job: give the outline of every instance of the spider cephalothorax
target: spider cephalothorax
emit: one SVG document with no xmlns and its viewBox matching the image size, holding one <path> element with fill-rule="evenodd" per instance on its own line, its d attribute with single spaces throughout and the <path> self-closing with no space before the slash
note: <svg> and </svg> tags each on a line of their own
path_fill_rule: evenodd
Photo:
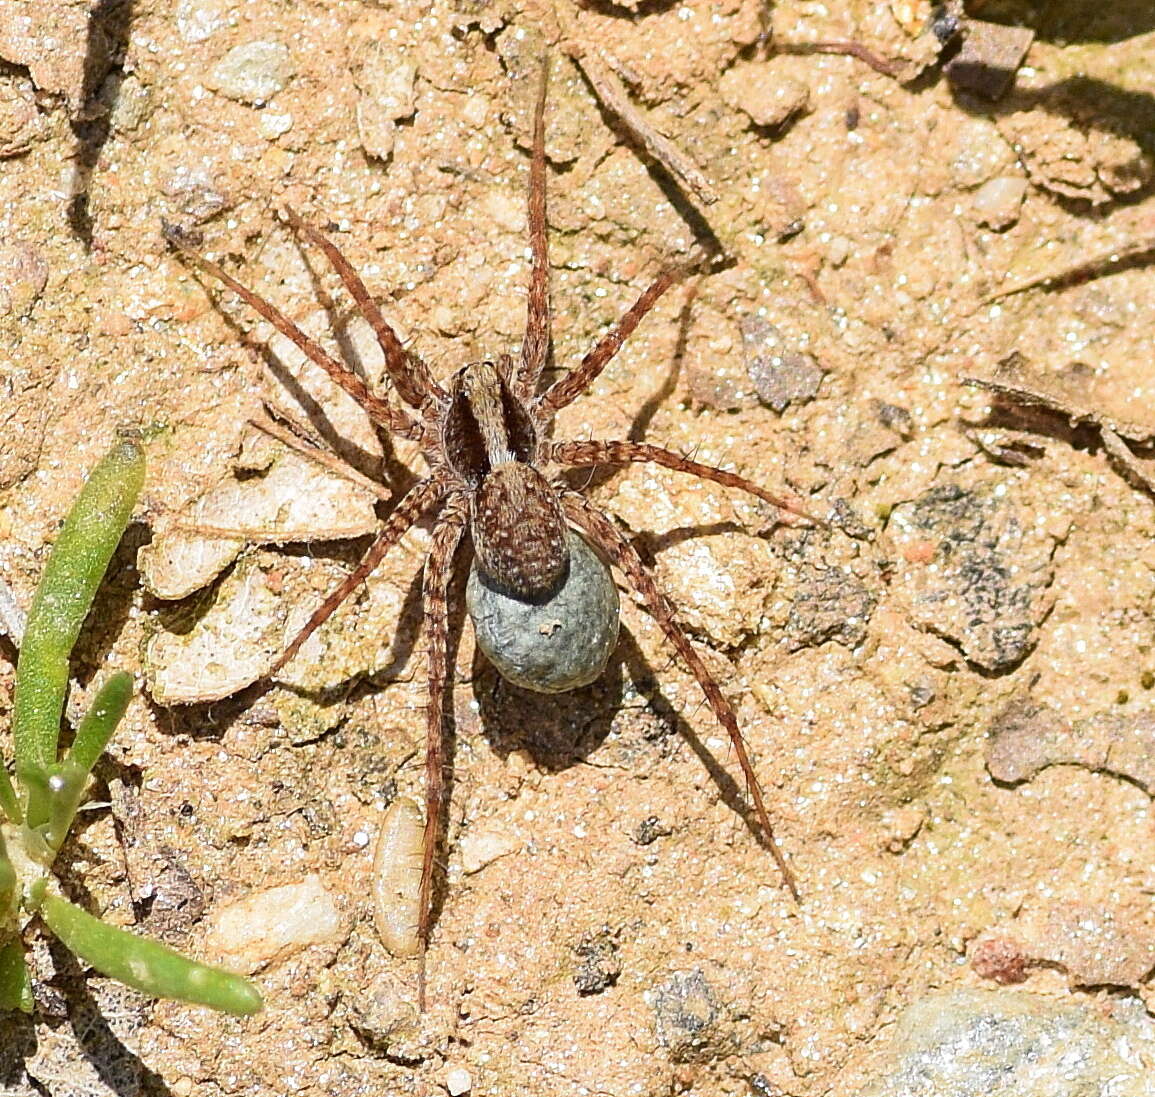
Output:
<svg viewBox="0 0 1155 1097">
<path fill-rule="evenodd" d="M 356 272 L 332 242 L 290 210 L 285 216 L 298 232 L 327 256 L 381 344 L 392 392 L 372 393 L 361 379 L 267 301 L 240 284 L 215 263 L 193 256 L 201 266 L 231 289 L 290 340 L 360 404 L 379 427 L 421 444 L 430 470 L 395 505 L 359 564 L 320 606 L 268 672 L 274 674 L 372 571 L 418 518 L 433 515 L 432 541 L 423 581 L 428 680 L 425 821 L 418 935 L 422 955 L 430 936 L 436 851 L 445 810 L 443 716 L 448 684 L 448 596 L 460 546 L 472 544 L 477 572 L 503 594 L 528 603 L 548 602 L 567 583 L 574 531 L 615 565 L 635 589 L 699 683 L 716 718 L 726 730 L 742 770 L 764 840 L 796 898 L 794 879 L 775 841 L 761 791 L 733 709 L 676 620 L 672 606 L 629 541 L 609 518 L 556 476 L 564 468 L 649 462 L 750 493 L 778 507 L 803 513 L 745 478 L 651 445 L 628 441 L 552 441 L 548 429 L 556 412 L 584 393 L 663 293 L 686 273 L 677 267 L 663 271 L 613 327 L 576 366 L 546 388 L 539 385 L 552 343 L 546 230 L 544 130 L 545 75 L 535 109 L 529 199 L 531 267 L 525 336 L 520 355 L 464 365 L 443 386 L 418 357 L 405 349 Z M 601 628 L 591 644 L 602 665 L 616 635 Z M 187 251 L 187 242 L 170 231 L 171 242 Z M 583 565 L 601 566 L 592 553 Z M 587 666 L 574 682 L 590 679 Z"/>
<path fill-rule="evenodd" d="M 540 435 L 535 406 L 521 402 L 512 392 L 512 358 L 504 355 L 496 365 L 487 361 L 471 364 L 458 371 L 452 379 L 448 404 L 442 414 L 440 433 L 446 463 L 459 475 L 469 499 L 470 524 L 477 565 L 494 582 L 515 595 L 530 599 L 545 599 L 563 580 L 568 561 L 565 532 L 566 522 L 556 490 L 538 468 Z"/>
</svg>

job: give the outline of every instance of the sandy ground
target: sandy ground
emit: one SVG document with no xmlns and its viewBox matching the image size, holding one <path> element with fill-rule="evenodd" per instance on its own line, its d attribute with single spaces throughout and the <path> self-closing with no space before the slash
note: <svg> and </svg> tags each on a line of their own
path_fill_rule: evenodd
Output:
<svg viewBox="0 0 1155 1097">
<path fill-rule="evenodd" d="M 544 7 L 529 3 L 128 2 L 111 9 L 104 35 L 86 35 L 85 5 L 0 4 L 0 251 L 0 430 L 0 574 L 25 605 L 67 503 L 120 427 L 143 430 L 151 463 L 145 497 L 77 654 L 82 683 L 106 664 L 142 670 L 142 687 L 101 775 L 110 793 L 62 858 L 63 878 L 94 909 L 211 958 L 213 914 L 247 894 L 317 876 L 340 915 L 334 929 L 256 971 L 268 1009 L 247 1022 L 135 997 L 39 949 L 43 1017 L 0 1021 L 0 1091 L 16 1094 L 438 1094 L 469 1076 L 474 1094 L 720 1094 L 851 1094 L 872 1075 L 872 1040 L 927 990 L 1016 977 L 1055 997 L 1151 996 L 1148 965 L 1082 972 L 1075 923 L 1108 924 L 1132 961 L 1155 940 L 1150 725 L 1155 515 L 1151 493 L 1123 478 L 1093 425 L 1072 429 L 1061 413 L 1020 417 L 962 379 L 988 376 L 1016 349 L 1046 392 L 1069 391 L 1142 443 L 1151 415 L 1155 277 L 1144 257 L 1108 263 L 1155 238 L 1150 196 L 1154 32 L 1146 3 L 1114 4 L 1108 29 L 1066 23 L 1035 41 L 1015 92 L 995 105 L 954 92 L 937 68 L 905 83 L 850 56 L 778 55 L 766 43 L 855 38 L 914 73 L 935 55 L 921 3 L 761 4 L 738 0 Z M 830 531 L 772 524 L 769 511 L 697 481 L 641 467 L 593 480 L 589 496 L 631 529 L 738 713 L 804 901 L 796 907 L 742 819 L 741 775 L 694 682 L 623 587 L 624 643 L 598 684 L 545 701 L 504 684 L 474 656 L 468 625 L 458 654 L 447 890 L 429 954 L 430 1013 L 414 1016 L 414 965 L 389 957 L 375 935 L 368 894 L 372 839 L 390 796 L 421 791 L 424 673 L 413 581 L 429 538 L 419 529 L 344 618 L 338 687 L 317 698 L 259 684 L 222 700 L 162 705 L 159 684 L 181 656 L 155 639 L 183 636 L 247 574 L 279 614 L 306 612 L 365 540 L 253 549 L 204 591 L 172 604 L 142 590 L 135 552 L 231 470 L 259 399 L 294 400 L 263 365 L 267 327 L 197 278 L 161 239 L 162 218 L 203 234 L 204 248 L 311 330 L 363 341 L 333 277 L 276 219 L 282 203 L 327 226 L 412 345 L 442 376 L 467 360 L 516 349 L 523 328 L 529 75 L 548 42 L 554 59 L 548 142 L 556 362 L 574 363 L 660 269 L 714 233 L 729 266 L 667 296 L 586 397 L 559 416 L 557 437 L 643 437 L 745 473 L 836 519 Z M 708 178 L 719 200 L 708 206 L 642 160 L 556 43 L 595 45 L 620 64 L 635 104 Z M 1132 750 L 1088 750 L 1079 733 L 1028 781 L 994 781 L 986 765 L 988 735 L 1012 700 L 1043 706 L 1067 726 L 1110 718 Z M 417 461 L 410 447 L 385 447 L 346 409 L 335 413 L 359 466 L 396 489 Z M 780 352 L 823 371 L 816 393 L 776 412 L 758 392 Z M 369 502 L 338 483 L 329 528 L 374 520 Z M 978 944 L 1013 939 L 1026 969 L 972 962 Z M 229 51 L 255 43 L 266 88 L 237 81 Z M 12 647 L 0 647 L 0 709 L 10 707 Z M 1094 274 L 1040 285 L 1098 256 Z M 312 373 L 305 385 L 326 407 L 339 404 Z M 759 123 L 783 101 L 796 113 Z M 200 664 L 179 670 L 194 693 Z"/>
</svg>

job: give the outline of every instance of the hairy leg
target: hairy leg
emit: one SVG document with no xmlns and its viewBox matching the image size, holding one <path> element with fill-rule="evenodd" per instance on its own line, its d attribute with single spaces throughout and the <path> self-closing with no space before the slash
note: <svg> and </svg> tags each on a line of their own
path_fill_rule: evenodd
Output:
<svg viewBox="0 0 1155 1097">
<path fill-rule="evenodd" d="M 444 709 L 449 673 L 447 652 L 449 622 L 448 595 L 453 572 L 453 561 L 468 521 L 468 510 L 463 500 L 454 496 L 446 504 L 433 531 L 433 541 L 425 567 L 423 600 L 426 625 L 428 693 L 425 792 L 425 822 L 418 932 L 420 945 L 419 1010 L 425 1010 L 425 955 L 431 930 L 433 886 L 437 847 L 442 830 L 445 805 Z"/>
<path fill-rule="evenodd" d="M 659 588 L 634 548 L 605 515 L 592 506 L 578 493 L 568 492 L 561 498 L 567 518 L 588 536 L 592 544 L 606 553 L 644 600 L 649 611 L 683 659 L 698 682 L 714 715 L 728 734 L 743 773 L 765 841 L 795 901 L 801 901 L 794 876 L 777 844 L 758 780 L 747 752 L 734 710 L 675 619 L 673 606 Z"/>
<path fill-rule="evenodd" d="M 557 381 L 536 399 L 542 414 L 549 415 L 568 405 L 585 391 L 617 353 L 621 346 L 663 294 L 689 273 L 687 269 L 679 267 L 664 269 L 615 325 L 581 361 L 576 367 Z"/>
<path fill-rule="evenodd" d="M 427 478 L 414 486 L 402 499 L 386 520 L 380 532 L 357 566 L 326 598 L 266 673 L 272 676 L 290 661 L 313 632 L 324 623 L 341 604 L 376 568 L 409 528 L 444 495 L 444 485 L 433 478 Z"/>
<path fill-rule="evenodd" d="M 549 264 L 546 207 L 546 172 L 544 146 L 544 111 L 548 81 L 548 60 L 542 66 L 540 85 L 534 109 L 533 136 L 528 213 L 531 256 L 531 272 L 528 294 L 526 331 L 516 383 L 516 394 L 525 402 L 533 397 L 549 356 L 551 336 L 551 320 L 549 290 Z"/>
<path fill-rule="evenodd" d="M 219 265 L 191 249 L 181 234 L 174 229 L 166 229 L 166 239 L 192 262 L 235 293 L 250 307 L 293 343 L 310 359 L 328 374 L 330 378 L 362 406 L 374 421 L 406 439 L 420 439 L 423 434 L 422 427 L 385 397 L 372 394 L 362 379 L 345 364 L 334 357 L 276 307 L 232 277 Z"/>
<path fill-rule="evenodd" d="M 800 516 L 820 526 L 828 526 L 827 522 L 809 513 L 793 500 L 769 492 L 750 480 L 733 473 L 694 461 L 675 452 L 644 443 L 625 441 L 590 441 L 553 442 L 548 449 L 548 459 L 560 465 L 581 466 L 650 462 L 746 492 L 778 508 Z"/>
<path fill-rule="evenodd" d="M 376 481 L 365 476 L 347 462 L 325 448 L 311 435 L 304 436 L 278 422 L 268 413 L 248 419 L 249 423 L 256 429 L 277 440 L 298 454 L 371 493 L 384 502 L 388 502 L 394 498 L 393 494 Z M 278 415 L 283 416 L 299 430 L 300 426 L 282 409 L 276 409 Z"/>
<path fill-rule="evenodd" d="M 374 332 L 384 355 L 387 372 L 402 400 L 419 411 L 430 398 L 445 399 L 445 392 L 429 372 L 423 361 L 406 351 L 392 327 L 386 320 L 357 272 L 334 244 L 318 230 L 303 219 L 291 208 L 285 207 L 284 213 L 292 226 L 325 254 Z"/>
</svg>

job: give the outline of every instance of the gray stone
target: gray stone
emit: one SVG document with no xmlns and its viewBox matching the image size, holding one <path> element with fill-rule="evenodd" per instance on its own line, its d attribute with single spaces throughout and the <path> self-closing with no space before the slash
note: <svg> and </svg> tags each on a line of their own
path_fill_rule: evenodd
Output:
<svg viewBox="0 0 1155 1097">
<path fill-rule="evenodd" d="M 780 414 L 791 404 L 807 403 L 816 396 L 825 372 L 810 355 L 791 348 L 780 331 L 772 324 L 758 317 L 743 320 L 741 327 L 744 353 L 748 375 L 761 402 Z"/>
<path fill-rule="evenodd" d="M 913 623 L 957 646 L 967 659 L 988 672 L 1005 670 L 1019 663 L 1035 645 L 1038 627 L 1049 608 L 1047 592 L 1053 578 L 1054 538 L 1034 522 L 1033 516 L 997 484 L 979 490 L 946 483 L 893 510 L 890 527 L 896 549 L 906 562 L 893 586 L 909 605 Z"/>
<path fill-rule="evenodd" d="M 786 646 L 788 651 L 796 651 L 806 647 L 816 647 L 830 639 L 848 647 L 857 647 L 865 638 L 867 626 L 877 601 L 857 577 L 838 568 L 821 568 L 806 566 L 802 571 L 786 625 Z"/>
<path fill-rule="evenodd" d="M 702 970 L 696 968 L 690 971 L 673 973 L 655 992 L 653 1002 L 658 1040 L 674 1062 L 708 1062 L 734 1051 L 733 1033 L 729 1032 L 726 1011 Z"/>
<path fill-rule="evenodd" d="M 262 105 L 283 89 L 294 74 L 295 68 L 289 49 L 278 41 L 253 41 L 233 47 L 218 63 L 213 70 L 209 86 L 226 97 L 254 105 Z"/>
<path fill-rule="evenodd" d="M 579 994 L 585 996 L 601 993 L 616 984 L 623 970 L 619 947 L 616 934 L 607 927 L 598 932 L 585 935 L 575 949 L 579 963 L 574 975 L 574 982 Z"/>
<path fill-rule="evenodd" d="M 966 990 L 933 993 L 907 1008 L 894 1027 L 881 1076 L 859 1092 L 860 1097 L 1152 1097 L 1151 1058 L 1155 1050 L 1155 1030 L 1138 1000 L 1119 1001 L 1108 1014 L 1100 1002 L 1076 999 L 1058 1000 L 1020 991 Z"/>
</svg>

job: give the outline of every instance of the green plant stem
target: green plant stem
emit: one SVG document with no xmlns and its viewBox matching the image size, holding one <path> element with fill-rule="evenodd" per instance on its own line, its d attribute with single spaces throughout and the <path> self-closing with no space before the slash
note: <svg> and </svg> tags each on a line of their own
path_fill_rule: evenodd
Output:
<svg viewBox="0 0 1155 1097">
<path fill-rule="evenodd" d="M 0 944 L 0 1011 L 19 1009 L 26 1013 L 32 1012 L 33 1002 L 30 977 L 25 960 L 23 943 L 19 938 L 14 936 Z"/>
<path fill-rule="evenodd" d="M 17 667 L 12 726 L 17 775 L 23 784 L 25 773 L 33 777 L 33 783 L 56 763 L 61 719 L 68 681 L 70 655 L 99 584 L 129 520 L 144 479 L 144 455 L 132 441 L 121 441 L 93 470 L 68 515 L 47 562 L 28 616 Z M 36 803 L 36 819 L 26 810 L 26 820 L 35 827 L 45 823 L 48 804 Z"/>
<path fill-rule="evenodd" d="M 2 758 L 0 758 L 0 808 L 11 823 L 20 823 L 23 817 L 14 788 Z"/>
<path fill-rule="evenodd" d="M 64 761 L 50 770 L 47 783 L 48 818 L 44 833 L 45 840 L 55 853 L 62 845 L 76 813 L 92 769 L 99 759 L 131 700 L 132 692 L 132 676 L 126 672 L 116 672 L 104 684 L 76 730 L 74 741 Z M 31 805 L 32 797 L 30 788 L 29 799 Z"/>
<path fill-rule="evenodd" d="M 176 999 L 203 1005 L 236 1015 L 250 1015 L 260 1010 L 263 1003 L 257 990 L 248 980 L 223 970 L 196 962 L 161 944 L 105 923 L 58 896 L 45 894 L 40 911 L 46 924 L 67 948 L 105 975 L 152 996 Z"/>
<path fill-rule="evenodd" d="M 17 894 L 18 882 L 15 870 L 8 856 L 6 845 L 0 834 L 0 937 L 5 930 L 11 928 L 7 923 L 10 916 L 14 916 L 17 908 Z"/>
<path fill-rule="evenodd" d="M 69 765 L 87 774 L 94 768 L 124 714 L 131 699 L 133 682 L 132 675 L 123 671 L 117 671 L 105 682 L 77 728 L 72 745 L 66 756 L 64 764 Z"/>
</svg>

